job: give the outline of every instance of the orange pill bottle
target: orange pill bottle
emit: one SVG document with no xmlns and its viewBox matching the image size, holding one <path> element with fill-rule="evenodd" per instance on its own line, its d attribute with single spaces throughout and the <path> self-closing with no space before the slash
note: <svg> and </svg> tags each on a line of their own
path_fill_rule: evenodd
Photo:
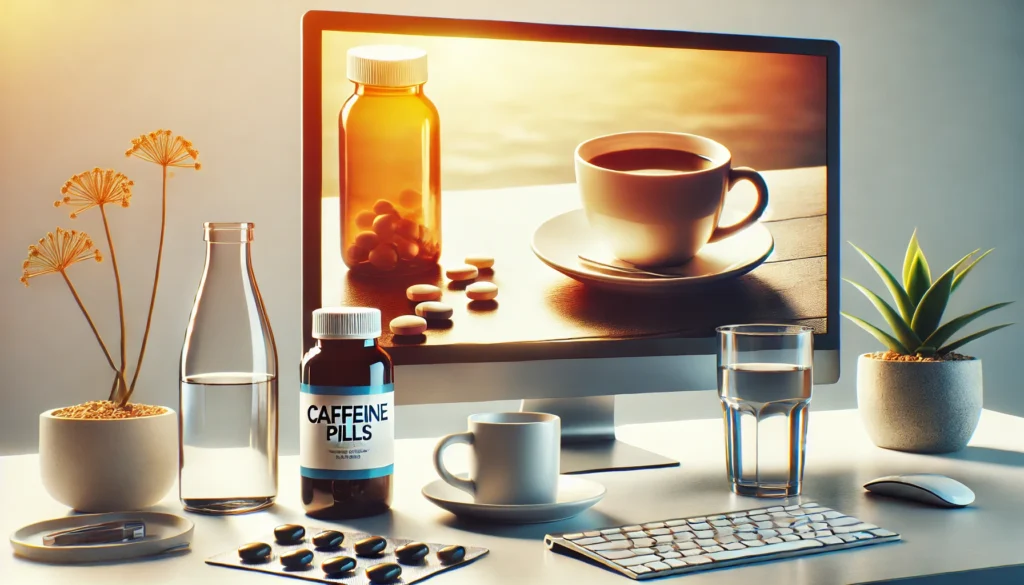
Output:
<svg viewBox="0 0 1024 585">
<path fill-rule="evenodd" d="M 354 91 L 344 104 L 339 115 L 340 213 L 343 260 L 353 274 L 380 277 L 406 275 L 436 269 L 441 250 L 440 137 L 438 110 L 423 92 L 427 79 L 427 53 L 419 48 L 387 45 L 368 45 L 351 48 L 347 54 L 347 76 L 354 84 Z"/>
</svg>

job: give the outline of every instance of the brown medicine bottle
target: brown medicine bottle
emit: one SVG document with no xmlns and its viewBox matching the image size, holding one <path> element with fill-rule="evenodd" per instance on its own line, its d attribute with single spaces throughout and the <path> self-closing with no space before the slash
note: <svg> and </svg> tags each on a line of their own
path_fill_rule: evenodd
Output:
<svg viewBox="0 0 1024 585">
<path fill-rule="evenodd" d="M 343 261 L 354 274 L 377 276 L 405 275 L 436 269 L 441 250 L 440 149 L 439 114 L 423 91 L 427 78 L 427 52 L 418 48 L 387 45 L 368 45 L 351 48 L 347 54 L 347 76 L 354 84 L 354 90 L 343 106 L 339 116 L 340 214 Z"/>
<path fill-rule="evenodd" d="M 302 505 L 309 516 L 324 519 L 342 519 L 369 516 L 387 511 L 391 506 L 394 463 L 394 414 L 393 364 L 389 356 L 376 342 L 381 332 L 381 312 L 376 308 L 334 307 L 314 310 L 312 332 L 317 344 L 304 355 L 301 366 L 300 409 L 300 459 Z"/>
</svg>

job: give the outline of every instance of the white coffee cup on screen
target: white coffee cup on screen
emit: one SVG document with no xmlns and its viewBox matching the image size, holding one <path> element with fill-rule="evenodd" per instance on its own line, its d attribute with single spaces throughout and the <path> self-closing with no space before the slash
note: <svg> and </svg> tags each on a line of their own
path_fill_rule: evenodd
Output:
<svg viewBox="0 0 1024 585">
<path fill-rule="evenodd" d="M 560 446 L 561 441 L 560 420 L 558 416 L 544 413 L 516 412 L 474 414 L 468 417 L 468 431 L 444 436 L 435 447 L 433 458 L 436 471 L 445 482 L 472 495 L 476 503 L 498 505 L 526 505 L 547 504 L 556 502 L 560 467 Z M 459 443 L 467 444 L 471 450 L 468 480 L 455 476 L 444 466 L 444 452 L 449 446 Z"/>
</svg>

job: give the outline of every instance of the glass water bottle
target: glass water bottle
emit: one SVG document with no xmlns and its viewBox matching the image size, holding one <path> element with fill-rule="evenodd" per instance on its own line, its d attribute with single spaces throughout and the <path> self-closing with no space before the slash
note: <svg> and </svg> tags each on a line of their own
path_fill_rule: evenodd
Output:
<svg viewBox="0 0 1024 585">
<path fill-rule="evenodd" d="M 250 251 L 254 228 L 253 223 L 205 223 L 206 262 L 185 335 L 180 364 L 180 408 L 179 495 L 184 508 L 189 511 L 213 514 L 236 514 L 258 510 L 273 504 L 277 493 L 278 421 L 277 354 L 274 339 L 252 268 Z"/>
</svg>

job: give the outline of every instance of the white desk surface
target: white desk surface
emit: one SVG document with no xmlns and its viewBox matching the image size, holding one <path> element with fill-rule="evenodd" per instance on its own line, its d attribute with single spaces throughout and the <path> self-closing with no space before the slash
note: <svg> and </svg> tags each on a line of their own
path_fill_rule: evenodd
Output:
<svg viewBox="0 0 1024 585">
<path fill-rule="evenodd" d="M 970 447 L 952 456 L 922 456 L 882 450 L 871 445 L 855 411 L 813 412 L 811 414 L 803 501 L 813 500 L 902 534 L 902 542 L 677 577 L 687 585 L 769 583 L 804 585 L 843 585 L 865 581 L 1024 563 L 1024 419 L 986 410 Z M 367 532 L 439 542 L 488 547 L 491 553 L 471 564 L 427 581 L 439 585 L 583 583 L 624 585 L 628 578 L 545 549 L 541 539 L 548 532 L 572 531 L 761 507 L 767 501 L 731 495 L 726 484 L 721 420 L 626 425 L 618 430 L 621 439 L 683 461 L 680 468 L 589 474 L 608 488 L 605 499 L 575 519 L 545 525 L 505 526 L 465 524 L 429 503 L 419 494 L 422 485 L 436 478 L 429 461 L 434 439 L 400 440 L 397 448 L 395 501 L 391 513 L 344 524 Z M 249 541 L 266 539 L 274 526 L 287 522 L 324 525 L 304 517 L 299 499 L 296 457 L 281 457 L 279 503 L 268 511 L 237 517 L 209 517 L 187 514 L 196 524 L 192 552 L 173 557 L 114 565 L 50 566 L 0 553 L 0 584 L 11 585 L 61 583 L 108 585 L 121 582 L 232 585 L 301 583 L 297 580 L 205 565 L 206 558 Z M 0 533 L 9 534 L 22 525 L 68 513 L 68 509 L 50 499 L 40 484 L 36 455 L 0 457 Z M 953 511 L 866 495 L 861 484 L 882 474 L 938 472 L 962 481 L 974 490 L 978 498 L 972 507 Z M 157 509 L 183 515 L 174 491 Z M 452 449 L 453 466 L 462 448 Z"/>
</svg>

